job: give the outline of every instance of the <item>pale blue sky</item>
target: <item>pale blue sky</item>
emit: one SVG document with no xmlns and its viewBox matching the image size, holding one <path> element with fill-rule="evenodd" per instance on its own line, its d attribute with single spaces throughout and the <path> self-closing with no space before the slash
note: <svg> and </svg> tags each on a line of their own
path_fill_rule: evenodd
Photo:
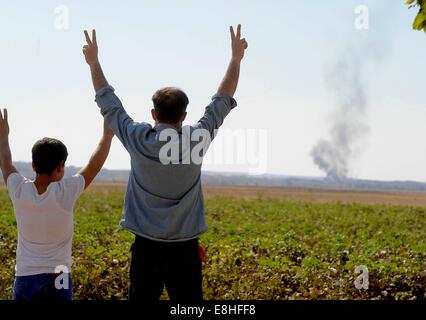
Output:
<svg viewBox="0 0 426 320">
<path fill-rule="evenodd" d="M 426 136 L 426 111 L 424 88 L 426 37 L 424 33 L 412 31 L 410 26 L 417 10 L 408 10 L 403 0 L 376 0 L 362 1 L 342 0 L 212 1 L 30 1 L 0 1 L 1 48 L 0 53 L 0 106 L 8 106 L 11 120 L 11 142 L 14 160 L 30 161 L 30 148 L 37 138 L 50 136 L 62 139 L 70 151 L 69 164 L 82 165 L 88 160 L 101 134 L 101 120 L 95 103 L 88 69 L 80 52 L 84 41 L 82 29 L 95 27 L 98 31 L 101 61 L 108 80 L 115 88 L 129 113 L 138 121 L 150 121 L 151 95 L 157 88 L 170 85 L 182 87 L 190 98 L 188 123 L 193 123 L 200 117 L 223 76 L 230 56 L 228 26 L 241 22 L 250 46 L 243 64 L 240 85 L 236 96 L 239 106 L 226 120 L 225 129 L 266 129 L 268 133 L 267 173 L 317 176 L 324 175 L 314 164 L 309 154 L 318 139 L 327 137 L 330 115 L 335 108 L 333 97 L 324 84 L 325 67 L 345 48 L 361 46 L 367 40 L 375 45 L 365 48 L 367 55 L 373 52 L 376 56 L 375 65 L 365 77 L 370 101 L 366 117 L 370 130 L 362 142 L 358 156 L 351 161 L 351 175 L 356 178 L 413 180 L 426 181 L 426 147 L 422 139 Z M 129 157 L 116 140 L 105 167 L 116 169 L 129 167 Z M 370 31 L 361 31 L 354 29 L 354 8 L 362 3 L 370 8 Z M 65 5 L 69 10 L 69 30 L 55 30 L 55 7 Z M 205 165 L 207 170 L 246 171 L 246 166 Z M 221 143 L 219 138 L 214 150 L 220 153 Z"/>
</svg>

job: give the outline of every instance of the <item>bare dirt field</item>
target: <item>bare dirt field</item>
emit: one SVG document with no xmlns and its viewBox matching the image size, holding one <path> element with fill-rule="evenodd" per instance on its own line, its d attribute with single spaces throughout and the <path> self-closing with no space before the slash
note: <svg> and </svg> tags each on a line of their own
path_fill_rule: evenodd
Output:
<svg viewBox="0 0 426 320">
<path fill-rule="evenodd" d="M 209 185 L 203 187 L 206 198 L 217 196 L 223 196 L 235 199 L 241 199 L 254 200 L 258 198 L 263 198 L 282 199 L 313 202 L 320 203 L 334 203 L 338 202 L 345 203 L 376 204 L 401 205 L 405 205 L 421 207 L 426 207 L 426 193 L 416 192 L 368 192 L 327 190 L 305 189 L 290 189 L 262 187 L 244 186 L 215 186 Z M 89 189 L 89 191 L 124 191 L 126 187 L 126 183 L 95 183 Z M 0 189 L 4 189 L 4 184 L 0 184 Z"/>
<path fill-rule="evenodd" d="M 207 197 L 211 196 L 220 195 L 227 196 L 233 198 L 255 199 L 259 197 L 266 198 L 295 200 L 322 203 L 333 203 L 337 202 L 348 203 L 375 204 L 404 205 L 408 205 L 420 207 L 426 207 L 426 193 L 406 192 L 370 192 L 348 191 L 321 190 L 309 189 L 289 189 L 258 187 L 215 186 L 205 186 L 204 191 Z"/>
<path fill-rule="evenodd" d="M 240 199 L 254 200 L 260 197 L 265 198 L 281 199 L 296 200 L 321 203 L 333 203 L 337 202 L 348 203 L 375 204 L 404 205 L 408 205 L 422 207 L 426 207 L 426 193 L 406 192 L 369 192 L 347 191 L 322 190 L 308 189 L 290 189 L 246 186 L 217 186 L 207 185 L 203 187 L 205 198 L 216 196 L 223 196 L 231 198 Z M 103 190 L 107 191 L 112 190 L 125 190 L 126 184 L 122 183 L 96 183 L 90 189 L 99 191 Z"/>
</svg>

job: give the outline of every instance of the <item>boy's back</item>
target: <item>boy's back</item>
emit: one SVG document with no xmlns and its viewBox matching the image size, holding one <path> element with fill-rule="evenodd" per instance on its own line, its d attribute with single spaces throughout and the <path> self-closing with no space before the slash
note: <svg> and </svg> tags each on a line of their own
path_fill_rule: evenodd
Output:
<svg viewBox="0 0 426 320">
<path fill-rule="evenodd" d="M 52 138 L 44 138 L 36 142 L 32 149 L 32 166 L 36 175 L 34 180 L 30 180 L 19 174 L 12 161 L 12 155 L 9 145 L 9 126 L 7 109 L 2 113 L 0 109 L 0 169 L 14 207 L 18 232 L 18 245 L 16 253 L 16 274 L 13 289 L 13 300 L 70 300 L 72 296 L 72 279 L 71 275 L 72 255 L 73 221 L 73 208 L 76 201 L 81 194 L 91 183 L 102 167 L 108 155 L 114 134 L 104 120 L 104 130 L 101 140 L 87 165 L 80 170 L 75 176 L 64 179 L 65 165 L 68 155 L 67 147 L 60 141 Z"/>
<path fill-rule="evenodd" d="M 26 276 L 44 273 L 54 273 L 57 266 L 64 266 L 71 270 L 72 260 L 71 252 L 73 233 L 73 205 L 83 191 L 85 186 L 84 178 L 80 175 L 75 176 L 51 183 L 43 194 L 39 194 L 33 181 L 13 172 L 8 178 L 7 183 L 8 190 L 13 203 L 18 229 L 18 244 L 16 256 L 16 276 Z"/>
</svg>

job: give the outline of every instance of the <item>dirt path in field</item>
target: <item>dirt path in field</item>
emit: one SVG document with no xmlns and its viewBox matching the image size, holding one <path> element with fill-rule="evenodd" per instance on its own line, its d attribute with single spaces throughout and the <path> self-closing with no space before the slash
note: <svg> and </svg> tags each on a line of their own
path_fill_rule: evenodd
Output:
<svg viewBox="0 0 426 320">
<path fill-rule="evenodd" d="M 337 202 L 348 203 L 377 204 L 400 205 L 408 205 L 426 208 L 426 193 L 406 192 L 367 192 L 345 191 L 322 190 L 306 189 L 290 189 L 244 186 L 210 186 L 203 186 L 205 197 L 207 198 L 215 196 L 223 196 L 231 198 L 240 199 L 254 200 L 260 197 L 267 198 L 295 200 L 322 203 L 333 203 Z M 89 191 L 100 191 L 104 192 L 115 191 L 124 191 L 126 187 L 126 183 L 95 183 L 89 189 Z M 0 184 L 0 189 L 4 189 L 4 185 Z"/>
</svg>

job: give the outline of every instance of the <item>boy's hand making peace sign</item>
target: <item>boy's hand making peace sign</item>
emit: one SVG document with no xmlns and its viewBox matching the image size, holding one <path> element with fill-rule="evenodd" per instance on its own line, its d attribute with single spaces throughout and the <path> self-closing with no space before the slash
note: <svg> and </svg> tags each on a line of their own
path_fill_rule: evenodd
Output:
<svg viewBox="0 0 426 320">
<path fill-rule="evenodd" d="M 2 113 L 1 108 L 0 111 L 0 139 L 4 139 L 8 137 L 10 129 L 9 130 L 8 118 L 8 114 L 7 109 L 4 109 L 3 114 Z"/>
</svg>

